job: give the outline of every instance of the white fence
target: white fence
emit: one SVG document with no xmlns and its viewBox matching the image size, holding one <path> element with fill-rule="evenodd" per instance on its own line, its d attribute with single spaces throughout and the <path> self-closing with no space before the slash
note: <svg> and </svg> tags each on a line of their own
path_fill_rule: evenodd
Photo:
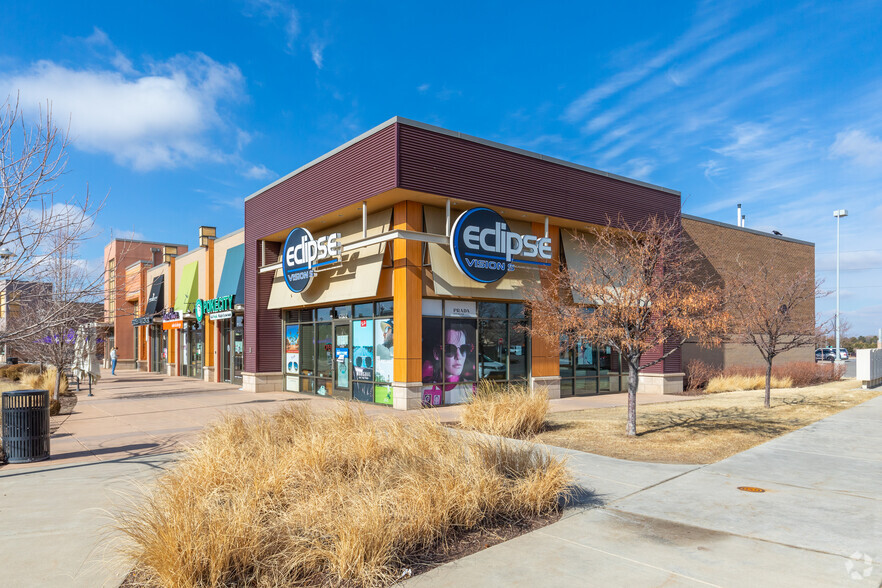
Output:
<svg viewBox="0 0 882 588">
<path fill-rule="evenodd" d="M 862 388 L 872 388 L 882 384 L 882 349 L 857 349 L 856 379 L 862 382 Z"/>
</svg>

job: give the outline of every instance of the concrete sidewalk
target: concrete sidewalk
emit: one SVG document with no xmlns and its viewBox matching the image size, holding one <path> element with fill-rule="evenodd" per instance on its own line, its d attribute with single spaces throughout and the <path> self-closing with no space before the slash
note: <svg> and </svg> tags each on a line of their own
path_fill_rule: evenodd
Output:
<svg viewBox="0 0 882 588">
<path fill-rule="evenodd" d="M 629 463 L 571 451 L 570 463 L 579 474 L 582 487 L 596 493 L 595 508 L 577 508 L 559 522 L 430 571 L 407 582 L 407 586 L 424 588 L 457 585 L 504 586 L 746 586 L 879 586 L 882 581 L 882 396 L 712 465 L 693 468 L 655 484 L 647 464 Z M 760 487 L 766 492 L 750 493 L 738 490 L 739 486 Z M 624 485 L 636 486 L 630 493 Z"/>
<path fill-rule="evenodd" d="M 189 378 L 163 376 L 130 370 L 119 371 L 116 376 L 104 376 L 95 388 L 92 398 L 81 392 L 73 413 L 64 420 L 51 439 L 51 463 L 116 460 L 179 451 L 196 438 L 205 426 L 226 414 L 252 411 L 273 412 L 293 403 L 306 403 L 316 412 L 331 410 L 339 406 L 339 402 L 329 398 L 297 393 L 254 393 L 242 391 L 237 385 L 204 382 Z M 461 408 L 456 406 L 404 412 L 380 405 L 353 402 L 344 404 L 353 409 L 358 408 L 372 416 L 395 416 L 399 418 L 432 417 L 444 422 L 457 421 Z M 621 406 L 627 404 L 627 393 L 576 397 L 551 401 L 551 412 L 558 412 L 597 407 Z M 639 404 L 688 400 L 695 397 L 666 395 L 639 396 Z M 34 467 L 30 465 L 6 465 L 0 472 L 10 469 Z"/>
<path fill-rule="evenodd" d="M 206 425 L 228 413 L 251 411 L 275 411 L 294 403 L 307 403 L 316 411 L 332 410 L 340 405 L 331 399 L 290 393 L 247 393 L 232 385 L 208 383 L 192 379 L 161 376 L 132 371 L 118 371 L 118 375 L 105 377 L 95 388 L 93 398 L 81 393 L 73 413 L 65 419 L 51 439 L 52 459 L 48 462 L 3 466 L 0 475 L 0 586 L 45 586 L 74 587 L 117 586 L 129 569 L 115 554 L 110 513 L 125 502 L 125 494 L 132 494 L 137 484 L 149 482 L 177 458 L 178 454 Z M 612 464 L 618 461 L 597 457 L 609 470 L 594 465 L 586 475 L 607 499 L 618 497 L 681 472 L 683 467 L 623 462 L 618 472 Z M 349 403 L 343 406 L 362 408 L 368 415 L 410 418 L 429 415 L 446 423 L 458 419 L 459 408 L 451 407 L 403 413 L 384 406 Z M 552 401 L 553 412 L 626 404 L 625 393 Z M 640 398 L 641 403 L 683 400 L 689 397 L 653 396 Z"/>
</svg>

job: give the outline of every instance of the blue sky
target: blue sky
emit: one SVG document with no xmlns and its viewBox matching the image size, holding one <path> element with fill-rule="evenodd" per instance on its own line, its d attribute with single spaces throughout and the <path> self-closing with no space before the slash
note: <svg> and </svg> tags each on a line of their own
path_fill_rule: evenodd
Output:
<svg viewBox="0 0 882 588">
<path fill-rule="evenodd" d="M 816 242 L 818 274 L 832 290 L 835 242 L 834 208 L 847 208 L 851 215 L 842 222 L 842 307 L 855 335 L 882 328 L 882 67 L 882 6 L 877 2 L 711 2 L 573 3 L 461 2 L 432 3 L 296 2 L 269 0 L 162 2 L 29 2 L 9 0 L 0 15 L 0 94 L 19 94 L 27 107 L 50 99 L 57 119 L 69 122 L 74 142 L 62 195 L 109 194 L 100 218 L 102 234 L 83 254 L 97 261 L 110 233 L 194 244 L 198 224 L 215 224 L 220 235 L 241 227 L 244 196 L 396 114 L 681 190 L 685 212 L 733 223 L 736 203 L 744 204 L 748 226 Z M 834 307 L 833 296 L 819 301 L 818 310 L 829 313 Z"/>
</svg>

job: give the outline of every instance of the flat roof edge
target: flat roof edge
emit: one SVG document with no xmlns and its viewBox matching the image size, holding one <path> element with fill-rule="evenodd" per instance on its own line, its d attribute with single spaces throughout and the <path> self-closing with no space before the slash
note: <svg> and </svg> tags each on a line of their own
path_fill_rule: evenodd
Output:
<svg viewBox="0 0 882 588">
<path fill-rule="evenodd" d="M 461 139 L 478 144 L 578 170 L 663 192 L 680 197 L 682 192 L 672 189 L 612 173 L 512 146 L 402 117 L 395 116 L 305 164 L 284 176 L 261 188 L 245 198 L 245 202 L 255 197 L 347 148 L 396 123 L 433 132 L 444 135 Z"/>
<path fill-rule="evenodd" d="M 815 243 L 784 236 L 782 235 L 776 235 L 762 231 L 745 227 L 741 227 L 723 222 L 687 214 L 681 213 L 681 218 L 711 224 L 722 227 L 732 229 L 743 231 L 761 236 L 767 237 L 799 244 L 808 245 L 814 247 Z"/>
</svg>

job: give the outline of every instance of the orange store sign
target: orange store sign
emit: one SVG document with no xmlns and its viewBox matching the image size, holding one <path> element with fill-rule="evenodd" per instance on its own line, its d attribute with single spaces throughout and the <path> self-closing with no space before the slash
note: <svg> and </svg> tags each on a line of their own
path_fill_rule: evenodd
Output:
<svg viewBox="0 0 882 588">
<path fill-rule="evenodd" d="M 183 326 L 183 320 L 176 320 L 170 321 L 163 322 L 163 330 L 170 330 L 181 329 Z"/>
</svg>

